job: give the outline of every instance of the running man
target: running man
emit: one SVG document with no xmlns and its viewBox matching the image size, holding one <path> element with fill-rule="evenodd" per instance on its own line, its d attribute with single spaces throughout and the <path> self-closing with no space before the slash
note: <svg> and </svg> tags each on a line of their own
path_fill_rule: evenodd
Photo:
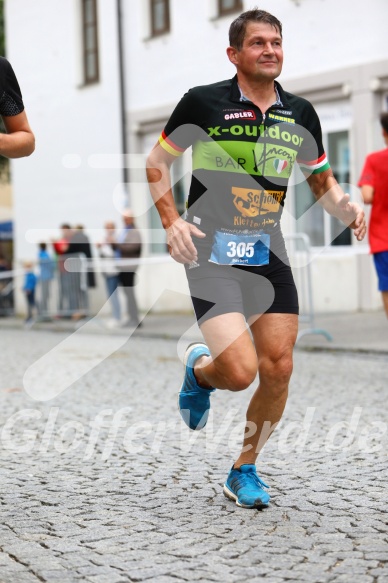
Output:
<svg viewBox="0 0 388 583">
<path fill-rule="evenodd" d="M 28 122 L 19 85 L 12 67 L 5 57 L 0 57 L 0 114 L 5 127 L 6 133 L 0 133 L 0 154 L 8 158 L 18 158 L 28 156 L 35 150 L 35 139 Z"/>
<path fill-rule="evenodd" d="M 270 499 L 266 485 L 258 475 L 255 464 L 260 451 L 281 417 L 286 403 L 298 325 L 298 298 L 280 227 L 280 219 L 292 166 L 296 160 L 304 172 L 311 190 L 327 211 L 352 228 L 357 239 L 362 240 L 366 231 L 363 209 L 344 193 L 334 178 L 323 149 L 320 124 L 316 112 L 308 101 L 284 91 L 275 79 L 281 74 L 283 59 L 282 26 L 278 19 L 265 11 L 255 9 L 242 13 L 230 26 L 227 56 L 238 72 L 233 79 L 191 89 L 178 104 L 147 161 L 147 174 L 151 192 L 165 230 L 171 256 L 185 267 L 195 312 L 205 343 L 190 344 L 184 356 L 185 374 L 179 397 L 181 415 L 190 429 L 199 430 L 205 426 L 210 408 L 210 396 L 216 390 L 240 391 L 250 386 L 259 373 L 259 385 L 251 400 L 246 414 L 247 424 L 242 450 L 232 467 L 224 487 L 224 494 L 244 508 L 266 507 Z M 191 183 L 186 220 L 180 217 L 175 206 L 170 179 L 170 166 L 189 146 L 193 147 Z"/>
</svg>

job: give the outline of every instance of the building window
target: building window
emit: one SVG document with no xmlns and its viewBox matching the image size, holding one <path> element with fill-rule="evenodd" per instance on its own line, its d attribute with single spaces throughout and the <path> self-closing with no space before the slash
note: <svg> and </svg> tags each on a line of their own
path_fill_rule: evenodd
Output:
<svg viewBox="0 0 388 583">
<path fill-rule="evenodd" d="M 186 212 L 186 204 L 187 194 L 190 184 L 190 173 L 184 175 L 184 169 L 191 164 L 191 158 L 188 153 L 176 158 L 171 169 L 171 176 L 172 190 L 176 207 L 180 216 L 184 216 Z M 151 253 L 167 253 L 168 249 L 166 241 L 166 235 L 164 231 L 161 227 L 160 219 L 156 208 L 153 204 L 150 210 L 150 221 L 152 232 Z"/>
<path fill-rule="evenodd" d="M 97 19 L 97 0 L 82 0 L 82 23 L 83 45 L 84 82 L 86 84 L 91 84 L 99 81 L 99 67 L 98 42 Z"/>
<path fill-rule="evenodd" d="M 151 0 L 151 36 L 157 36 L 169 32 L 170 28 L 170 21 L 169 0 Z"/>
<path fill-rule="evenodd" d="M 317 202 L 306 181 L 301 181 L 295 188 L 295 217 L 297 220 L 297 231 L 306 233 L 309 236 L 312 246 L 328 246 L 351 245 L 351 232 L 349 228 L 345 228 L 343 224 L 336 218 L 327 214 Z M 341 184 L 348 185 L 350 181 L 350 162 L 349 131 L 335 131 L 323 135 L 325 149 L 334 175 L 337 181 Z"/>
<path fill-rule="evenodd" d="M 227 15 L 236 12 L 242 12 L 243 10 L 243 4 L 242 0 L 218 0 L 218 12 L 219 16 Z"/>
</svg>

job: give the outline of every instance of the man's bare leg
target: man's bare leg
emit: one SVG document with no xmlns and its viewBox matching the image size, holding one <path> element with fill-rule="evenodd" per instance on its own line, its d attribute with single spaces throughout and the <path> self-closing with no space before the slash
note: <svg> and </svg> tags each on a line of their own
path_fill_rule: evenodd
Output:
<svg viewBox="0 0 388 583">
<path fill-rule="evenodd" d="M 254 464 L 260 451 L 281 418 L 287 401 L 289 380 L 291 376 L 293 364 L 293 348 L 296 340 L 298 325 L 298 316 L 291 314 L 265 314 L 250 323 L 258 358 L 258 364 L 260 383 L 250 402 L 247 412 L 247 428 L 242 450 L 234 465 L 238 468 L 244 464 Z M 251 430 L 256 425 L 256 431 Z"/>
<path fill-rule="evenodd" d="M 211 357 L 203 356 L 196 361 L 194 368 L 194 373 L 198 383 L 205 388 L 211 386 L 219 389 L 225 389 L 233 391 L 238 391 L 247 388 L 254 380 L 257 374 L 257 360 L 256 351 L 244 317 L 241 313 L 234 312 L 217 316 L 205 321 L 200 327 L 206 343 L 211 353 Z"/>
<path fill-rule="evenodd" d="M 259 371 L 260 385 L 252 398 L 247 412 L 248 432 L 245 437 L 242 452 L 231 469 L 223 488 L 225 496 L 233 500 L 240 506 L 248 508 L 267 507 L 271 496 L 264 490 L 265 484 L 257 475 L 255 464 L 258 453 L 266 441 L 261 438 L 268 423 L 272 430 L 281 417 L 287 400 L 288 384 L 292 370 L 292 353 L 297 334 L 298 320 L 297 315 L 267 314 L 251 318 L 249 323 L 253 338 L 248 331 L 244 316 L 239 313 L 228 313 L 210 319 L 201 324 L 201 331 L 212 356 L 200 356 L 193 361 L 194 375 L 197 386 L 196 402 L 185 403 L 186 396 L 184 390 L 180 393 L 182 401 L 181 414 L 190 412 L 186 422 L 192 429 L 201 429 L 206 422 L 210 404 L 205 387 L 214 387 L 237 391 L 247 388 L 253 381 Z M 188 390 L 188 398 L 192 399 Z M 252 431 L 251 425 L 256 429 Z"/>
<path fill-rule="evenodd" d="M 179 395 L 179 409 L 184 422 L 193 430 L 201 430 L 206 424 L 210 408 L 210 395 L 215 389 L 242 390 L 248 387 L 253 381 L 257 374 L 257 360 L 255 348 L 244 317 L 241 313 L 228 313 L 213 317 L 201 324 L 201 330 L 204 336 L 207 346 L 200 343 L 193 343 L 187 350 L 185 354 L 185 377 Z"/>
</svg>

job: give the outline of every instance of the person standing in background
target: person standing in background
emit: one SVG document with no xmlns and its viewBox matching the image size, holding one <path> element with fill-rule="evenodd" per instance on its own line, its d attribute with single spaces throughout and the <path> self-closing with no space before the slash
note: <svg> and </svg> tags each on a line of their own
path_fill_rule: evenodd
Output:
<svg viewBox="0 0 388 583">
<path fill-rule="evenodd" d="M 116 239 L 115 223 L 111 221 L 107 221 L 105 224 L 105 238 L 103 242 L 97 244 L 99 255 L 103 260 L 102 271 L 106 284 L 107 293 L 112 307 L 113 325 L 117 326 L 120 322 L 121 316 L 121 311 L 118 293 L 119 278 L 116 260 L 118 253 L 115 249 Z"/>
<path fill-rule="evenodd" d="M 25 270 L 23 290 L 27 301 L 27 313 L 26 324 L 32 324 L 33 320 L 34 311 L 36 307 L 35 298 L 35 291 L 37 282 L 37 278 L 34 272 L 32 262 L 25 262 L 24 265 Z"/>
<path fill-rule="evenodd" d="M 139 230 L 136 227 L 132 210 L 128 208 L 123 211 L 124 230 L 119 235 L 115 248 L 119 253 L 120 259 L 137 259 L 140 257 L 142 244 Z M 126 297 L 127 309 L 127 320 L 124 325 L 130 327 L 140 327 L 138 308 L 134 292 L 136 270 L 138 265 L 120 266 L 119 279 L 120 285 L 122 286 Z"/>
<path fill-rule="evenodd" d="M 67 257 L 72 260 L 71 267 L 71 304 L 72 319 L 78 320 L 87 316 L 89 311 L 89 306 L 88 289 L 96 287 L 95 280 L 95 276 L 92 265 L 92 254 L 91 245 L 89 239 L 85 234 L 83 225 L 78 225 L 74 228 L 67 251 Z"/>
<path fill-rule="evenodd" d="M 385 312 L 388 319 L 388 112 L 380 115 L 380 121 L 382 128 L 382 133 L 384 141 L 387 147 L 382 150 L 369 154 L 366 159 L 358 185 L 361 187 L 362 194 L 365 204 L 372 204 L 369 226 L 369 237 L 370 249 L 373 256 L 378 279 L 378 286 L 381 293 Z"/>
<path fill-rule="evenodd" d="M 57 257 L 59 280 L 59 302 L 58 306 L 59 316 L 69 317 L 71 314 L 71 301 L 70 297 L 71 293 L 71 273 L 68 272 L 65 267 L 65 263 L 67 256 L 70 240 L 73 234 L 70 225 L 65 223 L 60 226 L 61 232 L 61 236 L 59 239 L 52 242 L 55 253 Z"/>
<path fill-rule="evenodd" d="M 67 253 L 70 254 L 76 254 L 83 255 L 87 260 L 87 287 L 92 288 L 96 287 L 95 274 L 93 270 L 92 263 L 92 258 L 93 258 L 91 246 L 88 236 L 85 234 L 83 225 L 77 225 L 73 231 L 73 234 L 70 240 L 69 247 Z"/>
<path fill-rule="evenodd" d="M 39 244 L 38 262 L 39 268 L 39 281 L 40 291 L 39 312 L 40 318 L 45 318 L 49 317 L 49 307 L 48 302 L 49 302 L 51 282 L 52 282 L 54 275 L 54 262 L 48 253 L 46 243 L 43 242 Z"/>
</svg>

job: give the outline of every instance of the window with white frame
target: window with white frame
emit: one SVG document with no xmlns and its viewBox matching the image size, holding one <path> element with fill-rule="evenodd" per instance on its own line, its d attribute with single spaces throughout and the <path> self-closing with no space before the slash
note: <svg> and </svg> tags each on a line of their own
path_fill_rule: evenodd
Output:
<svg viewBox="0 0 388 583">
<path fill-rule="evenodd" d="M 219 16 L 228 15 L 235 12 L 242 12 L 243 10 L 243 4 L 242 0 L 218 0 L 218 14 Z"/>
<path fill-rule="evenodd" d="M 187 165 L 191 159 L 188 154 L 184 154 L 176 159 L 171 167 L 171 181 L 175 204 L 178 212 L 180 216 L 184 216 L 186 212 L 186 204 L 189 187 L 189 182 L 188 174 L 185 175 L 185 170 Z M 155 206 L 152 206 L 150 210 L 150 222 L 154 235 L 150 247 L 151 253 L 164 253 L 168 252 L 165 233 L 163 231 L 159 215 Z"/>
<path fill-rule="evenodd" d="M 153 37 L 161 35 L 170 32 L 170 11 L 169 0 L 150 0 L 150 8 L 151 30 L 151 36 Z"/>
<path fill-rule="evenodd" d="M 296 231 L 308 234 L 312 246 L 328 246 L 351 245 L 352 241 L 350 229 L 345 227 L 339 220 L 331 216 L 319 205 L 305 180 L 300 180 L 294 189 L 294 205 L 296 224 Z M 341 104 L 329 104 L 316 108 L 321 121 L 323 133 L 323 143 L 331 168 L 336 179 L 347 190 L 346 185 L 350 184 L 350 133 L 351 113 L 350 106 L 346 103 Z"/>
<path fill-rule="evenodd" d="M 385 93 L 383 97 L 383 110 L 384 112 L 388 112 L 388 93 Z"/>
<path fill-rule="evenodd" d="M 177 157 L 171 167 L 171 179 L 172 189 L 177 210 L 180 216 L 184 216 L 186 211 L 186 203 L 190 186 L 191 176 L 191 147 L 181 156 Z M 161 223 L 160 217 L 147 187 L 147 203 L 149 206 L 147 214 L 148 215 L 149 237 L 148 243 L 149 245 L 149 251 L 153 254 L 162 254 L 168 252 L 166 241 L 166 235 Z M 159 134 L 155 133 L 150 133 L 143 136 L 143 152 L 147 156 L 158 139 Z"/>
<path fill-rule="evenodd" d="M 82 39 L 83 61 L 83 81 L 85 85 L 92 84 L 99 81 L 99 56 L 98 33 L 97 10 L 97 0 L 81 0 L 82 4 Z"/>
</svg>

